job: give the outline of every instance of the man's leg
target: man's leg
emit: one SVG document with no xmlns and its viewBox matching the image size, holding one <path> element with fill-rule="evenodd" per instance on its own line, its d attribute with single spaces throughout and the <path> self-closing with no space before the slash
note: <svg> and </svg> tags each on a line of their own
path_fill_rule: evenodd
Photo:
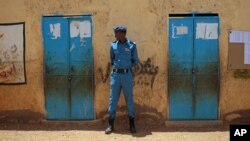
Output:
<svg viewBox="0 0 250 141">
<path fill-rule="evenodd" d="M 110 76 L 110 89 L 109 106 L 108 110 L 109 114 L 109 125 L 107 129 L 105 131 L 106 134 L 111 134 L 114 129 L 114 122 L 116 115 L 117 104 L 119 100 L 121 89 L 121 85 L 120 81 L 119 74 L 113 73 Z"/>
<path fill-rule="evenodd" d="M 127 73 L 129 74 L 124 74 L 123 78 L 122 79 L 122 87 L 124 92 L 126 104 L 128 109 L 129 119 L 130 130 L 132 133 L 136 133 L 136 131 L 134 123 L 135 114 L 134 109 L 133 92 L 133 78 L 131 73 Z"/>
</svg>

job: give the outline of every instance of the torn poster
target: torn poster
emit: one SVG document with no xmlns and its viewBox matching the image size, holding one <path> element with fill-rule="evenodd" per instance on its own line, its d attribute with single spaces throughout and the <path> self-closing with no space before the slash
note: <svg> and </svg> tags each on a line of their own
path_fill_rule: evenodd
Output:
<svg viewBox="0 0 250 141">
<path fill-rule="evenodd" d="M 72 21 L 70 24 L 70 37 L 72 38 L 80 36 L 80 38 L 89 37 L 91 37 L 91 25 L 90 21 Z"/>
<path fill-rule="evenodd" d="M 208 39 L 206 40 L 213 39 L 218 39 L 218 23 L 197 23 L 196 30 L 196 39 Z"/>
<path fill-rule="evenodd" d="M 51 39 L 56 39 L 60 37 L 61 35 L 61 26 L 60 28 L 61 24 L 59 23 L 55 23 L 57 24 L 50 24 L 50 29 Z"/>
<path fill-rule="evenodd" d="M 9 84 L 24 83 L 26 82 L 25 71 L 25 58 L 24 60 L 25 52 L 24 53 L 25 44 L 24 23 L 12 23 L 10 24 L 0 24 L 0 84 Z"/>
<path fill-rule="evenodd" d="M 176 26 L 176 35 L 183 35 L 188 34 L 188 28 L 189 27 L 185 26 L 181 25 L 183 26 Z"/>
</svg>

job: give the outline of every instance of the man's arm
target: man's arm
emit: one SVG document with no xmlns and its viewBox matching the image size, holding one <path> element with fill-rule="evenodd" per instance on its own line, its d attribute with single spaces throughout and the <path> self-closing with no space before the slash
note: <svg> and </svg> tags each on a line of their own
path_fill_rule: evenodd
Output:
<svg viewBox="0 0 250 141">
<path fill-rule="evenodd" d="M 138 55 L 137 51 L 136 44 L 134 44 L 134 47 L 132 51 L 132 66 L 136 66 L 138 63 Z"/>
<path fill-rule="evenodd" d="M 113 65 L 113 64 L 115 56 L 112 46 L 111 44 L 110 49 L 110 60 L 112 67 Z"/>
</svg>

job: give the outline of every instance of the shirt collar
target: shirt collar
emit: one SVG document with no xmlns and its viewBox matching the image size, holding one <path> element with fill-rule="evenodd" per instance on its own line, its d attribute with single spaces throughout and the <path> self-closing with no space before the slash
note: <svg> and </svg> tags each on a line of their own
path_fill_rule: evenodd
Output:
<svg viewBox="0 0 250 141">
<path fill-rule="evenodd" d="M 125 42 L 128 46 L 129 45 L 129 41 L 126 37 Z M 119 44 L 123 44 L 121 42 L 117 40 L 118 45 Z"/>
</svg>

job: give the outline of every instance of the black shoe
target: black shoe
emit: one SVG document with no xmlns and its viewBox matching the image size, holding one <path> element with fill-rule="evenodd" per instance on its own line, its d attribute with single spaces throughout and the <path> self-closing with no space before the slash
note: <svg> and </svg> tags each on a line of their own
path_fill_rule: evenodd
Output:
<svg viewBox="0 0 250 141">
<path fill-rule="evenodd" d="M 130 117 L 129 120 L 130 131 L 132 134 L 136 133 L 136 130 L 134 122 L 134 118 Z"/>
<path fill-rule="evenodd" d="M 111 134 L 114 130 L 114 119 L 109 119 L 109 124 L 105 131 L 105 134 Z"/>
</svg>

